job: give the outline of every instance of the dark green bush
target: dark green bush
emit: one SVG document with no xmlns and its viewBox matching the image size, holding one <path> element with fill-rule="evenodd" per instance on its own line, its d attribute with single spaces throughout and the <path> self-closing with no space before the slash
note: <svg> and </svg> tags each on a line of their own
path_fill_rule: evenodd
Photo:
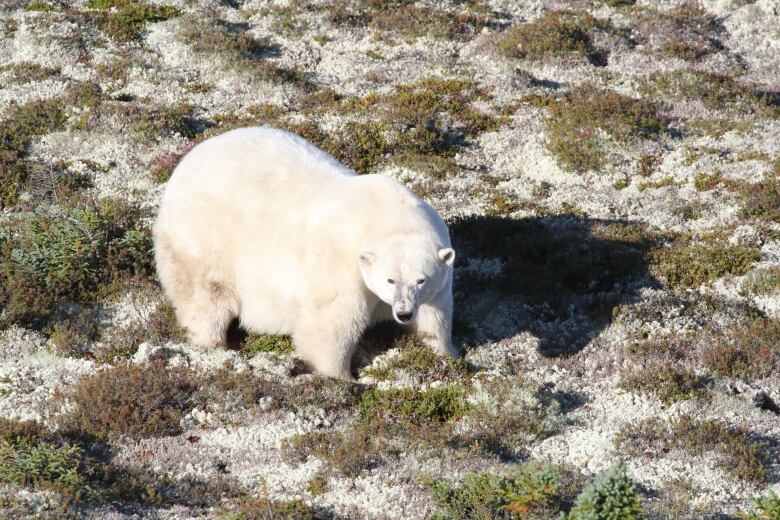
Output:
<svg viewBox="0 0 780 520">
<path fill-rule="evenodd" d="M 134 276 L 150 277 L 153 272 L 153 262 L 151 232 L 142 224 L 145 211 L 118 200 L 105 198 L 97 201 L 86 199 L 78 200 L 64 208 L 42 205 L 30 212 L 17 215 L 5 235 L 0 235 L 0 302 L 3 309 L 0 318 L 1 323 L 16 323 L 26 327 L 43 328 L 58 308 L 66 302 L 89 305 L 108 294 L 119 281 Z"/>
<path fill-rule="evenodd" d="M 574 506 L 565 518 L 569 520 L 637 520 L 645 518 L 639 497 L 636 485 L 627 475 L 625 465 L 622 461 L 618 461 L 608 470 L 599 476 L 594 483 L 583 491 L 578 497 Z"/>
</svg>

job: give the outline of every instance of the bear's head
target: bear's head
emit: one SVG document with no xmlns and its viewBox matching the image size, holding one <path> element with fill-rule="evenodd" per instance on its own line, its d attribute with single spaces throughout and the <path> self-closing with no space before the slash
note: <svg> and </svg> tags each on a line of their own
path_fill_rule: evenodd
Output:
<svg viewBox="0 0 780 520">
<path fill-rule="evenodd" d="M 361 273 L 365 284 L 378 298 L 392 307 L 393 318 L 400 324 L 409 324 L 416 318 L 419 305 L 431 300 L 442 291 L 451 278 L 455 252 L 451 247 L 446 247 L 429 240 L 406 236 L 387 239 L 378 244 L 373 244 L 369 249 L 362 252 L 359 259 Z"/>
</svg>

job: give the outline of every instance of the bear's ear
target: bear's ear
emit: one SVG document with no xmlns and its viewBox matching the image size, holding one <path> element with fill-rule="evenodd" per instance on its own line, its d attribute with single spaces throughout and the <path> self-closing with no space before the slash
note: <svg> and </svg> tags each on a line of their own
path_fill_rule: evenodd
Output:
<svg viewBox="0 0 780 520">
<path fill-rule="evenodd" d="M 439 259 L 449 266 L 453 265 L 455 258 L 455 251 L 451 248 L 443 248 L 438 251 L 438 255 Z"/>
<path fill-rule="evenodd" d="M 376 256 L 375 253 L 371 252 L 362 252 L 359 256 L 360 260 L 363 265 L 367 267 L 371 265 L 374 261 Z"/>
</svg>

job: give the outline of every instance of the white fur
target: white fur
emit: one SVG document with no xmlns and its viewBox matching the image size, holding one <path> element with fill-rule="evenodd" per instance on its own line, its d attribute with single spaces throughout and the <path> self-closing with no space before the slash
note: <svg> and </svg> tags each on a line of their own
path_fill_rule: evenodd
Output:
<svg viewBox="0 0 780 520">
<path fill-rule="evenodd" d="M 228 324 L 237 316 L 248 331 L 266 334 L 292 334 L 297 353 L 320 374 L 349 379 L 351 357 L 364 330 L 376 321 L 412 316 L 409 322 L 437 353 L 455 355 L 451 339 L 453 253 L 446 225 L 434 209 L 396 181 L 381 175 L 359 176 L 311 144 L 293 134 L 269 128 L 243 128 L 204 141 L 187 154 L 175 170 L 165 190 L 154 230 L 155 252 L 159 279 L 194 343 L 204 345 L 224 345 Z"/>
</svg>

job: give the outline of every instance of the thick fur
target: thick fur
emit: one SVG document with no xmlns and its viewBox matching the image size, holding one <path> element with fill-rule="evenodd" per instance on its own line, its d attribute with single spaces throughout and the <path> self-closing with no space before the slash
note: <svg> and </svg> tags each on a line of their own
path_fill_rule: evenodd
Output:
<svg viewBox="0 0 780 520">
<path fill-rule="evenodd" d="M 267 334 L 291 334 L 297 353 L 320 374 L 351 380 L 350 360 L 364 329 L 376 321 L 414 314 L 410 323 L 439 354 L 456 354 L 451 342 L 452 290 L 452 250 L 446 225 L 434 209 L 392 178 L 378 175 L 359 176 L 311 144 L 293 134 L 269 128 L 245 128 L 225 133 L 199 144 L 182 159 L 166 187 L 153 231 L 158 275 L 182 325 L 188 329 L 193 344 L 224 345 L 228 324 L 237 316 L 248 331 Z"/>
</svg>

